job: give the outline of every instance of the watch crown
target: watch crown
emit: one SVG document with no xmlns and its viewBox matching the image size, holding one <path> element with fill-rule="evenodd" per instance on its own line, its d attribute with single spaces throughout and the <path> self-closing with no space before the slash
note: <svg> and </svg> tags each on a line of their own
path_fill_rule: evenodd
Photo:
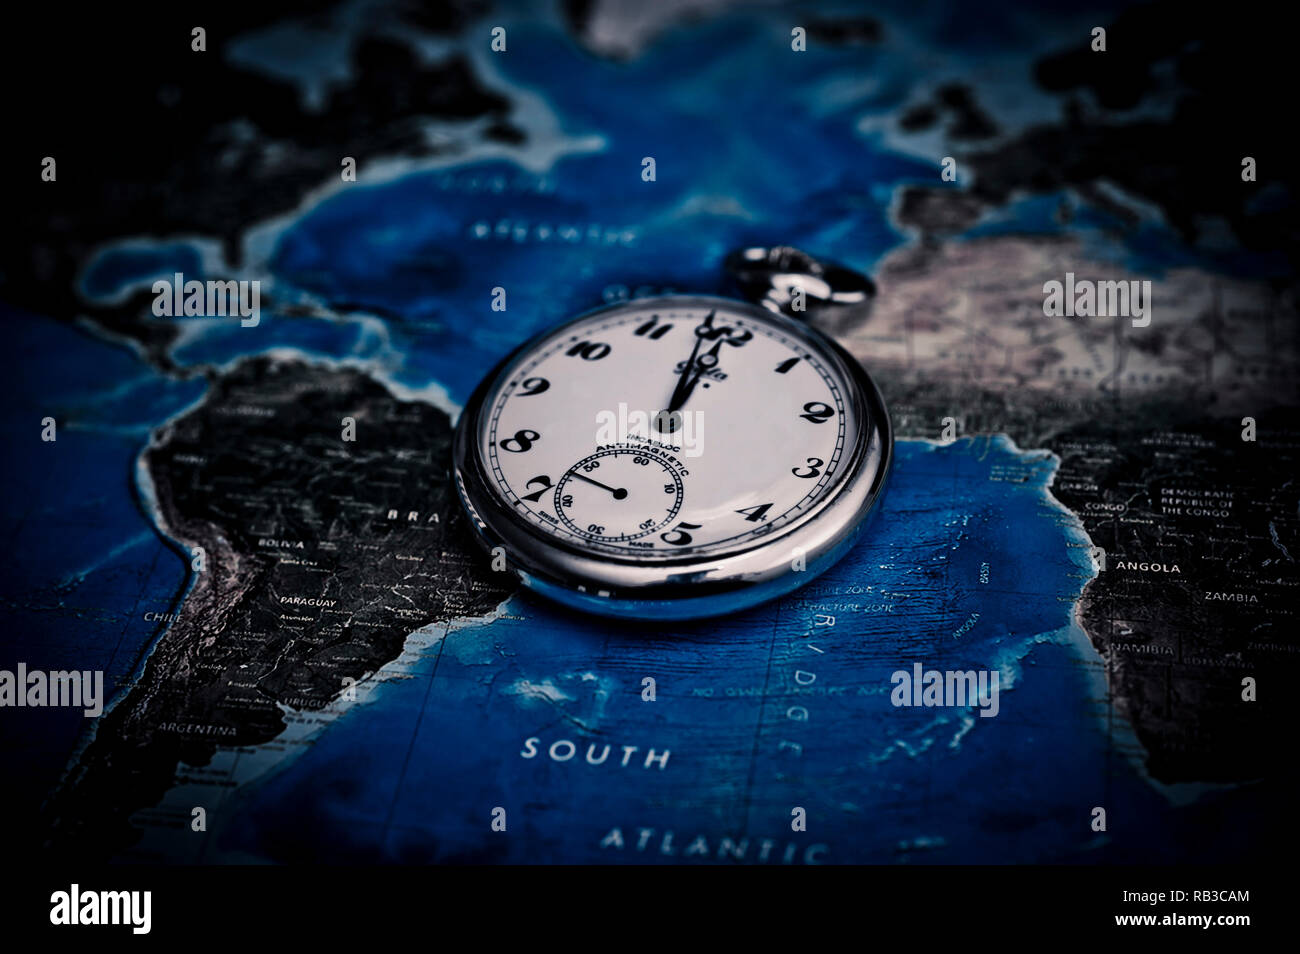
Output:
<svg viewBox="0 0 1300 954">
<path fill-rule="evenodd" d="M 834 307 L 869 304 L 876 294 L 876 286 L 868 276 L 839 263 L 820 260 L 801 250 L 788 246 L 757 246 L 738 249 L 727 256 L 724 266 L 729 275 L 734 279 L 747 299 L 794 318 L 808 318 L 811 311 Z M 802 308 L 798 307 L 798 292 L 802 292 Z"/>
</svg>

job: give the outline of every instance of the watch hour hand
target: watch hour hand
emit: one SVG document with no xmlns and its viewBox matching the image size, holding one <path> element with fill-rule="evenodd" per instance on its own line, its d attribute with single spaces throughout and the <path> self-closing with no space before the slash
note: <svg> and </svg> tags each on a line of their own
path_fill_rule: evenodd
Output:
<svg viewBox="0 0 1300 954">
<path fill-rule="evenodd" d="M 679 376 L 668 406 L 665 410 L 670 414 L 678 411 L 688 398 L 699 376 L 699 372 L 704 369 L 697 367 L 697 359 L 704 336 L 699 334 L 697 329 L 695 344 L 683 370 Z M 703 321 L 702 326 L 711 328 L 716 311 L 710 311 Z M 713 361 L 709 364 L 716 363 L 716 344 L 713 354 Z"/>
</svg>

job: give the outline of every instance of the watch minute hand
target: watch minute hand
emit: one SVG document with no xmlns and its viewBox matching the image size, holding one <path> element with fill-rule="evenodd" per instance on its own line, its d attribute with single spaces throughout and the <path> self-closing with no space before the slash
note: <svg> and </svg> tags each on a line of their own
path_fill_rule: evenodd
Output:
<svg viewBox="0 0 1300 954">
<path fill-rule="evenodd" d="M 697 356 L 703 339 L 702 335 L 696 334 L 696 340 L 692 351 L 672 393 L 667 411 L 671 413 L 679 409 L 689 395 L 698 376 L 698 371 L 695 367 Z M 712 322 L 716 312 L 711 310 L 702 323 L 705 327 L 712 327 Z"/>
<path fill-rule="evenodd" d="M 667 410 L 670 413 L 678 411 L 689 399 L 703 374 L 716 366 L 717 362 L 717 357 L 721 342 L 719 341 L 710 350 L 696 359 L 696 367 L 684 389 L 676 398 Z"/>
</svg>

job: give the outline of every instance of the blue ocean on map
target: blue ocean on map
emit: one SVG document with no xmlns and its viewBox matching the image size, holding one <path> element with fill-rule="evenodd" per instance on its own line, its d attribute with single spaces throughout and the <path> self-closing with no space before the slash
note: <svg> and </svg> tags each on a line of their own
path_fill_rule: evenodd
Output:
<svg viewBox="0 0 1300 954">
<path fill-rule="evenodd" d="M 1077 525 L 1044 492 L 1056 461 L 994 437 L 953 443 L 899 442 L 894 483 L 867 539 L 829 573 L 790 598 L 722 621 L 669 628 L 580 619 L 523 595 L 513 600 L 502 619 L 453 631 L 375 701 L 347 713 L 285 771 L 263 785 L 223 830 L 217 856 L 402 861 L 594 861 L 795 863 L 1086 859 L 1098 842 L 1077 808 L 1082 791 L 1120 817 L 1149 819 L 1142 803 L 1160 798 L 1114 750 L 1096 694 L 1097 661 L 1071 621 L 1073 601 L 1091 572 Z M 928 669 L 997 669 L 1002 689 L 998 714 L 893 706 L 890 681 L 900 659 L 921 660 Z M 481 835 L 495 806 L 505 807 L 511 835 L 494 840 Z M 1141 839 L 1149 851 L 1171 851 L 1170 832 L 1147 830 Z M 794 805 L 813 818 L 805 835 L 789 834 Z M 657 701 L 642 701 L 645 676 L 656 679 Z"/>
</svg>

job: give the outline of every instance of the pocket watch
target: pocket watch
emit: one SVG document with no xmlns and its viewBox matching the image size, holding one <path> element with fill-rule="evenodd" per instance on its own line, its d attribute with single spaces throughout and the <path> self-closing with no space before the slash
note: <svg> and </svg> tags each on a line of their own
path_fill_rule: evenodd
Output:
<svg viewBox="0 0 1300 954">
<path fill-rule="evenodd" d="M 527 341 L 504 358 L 475 389 L 457 422 L 453 453 L 455 487 L 482 544 L 531 590 L 571 608 L 614 617 L 675 621 L 731 613 L 790 592 L 829 567 L 854 544 L 881 497 L 892 460 L 893 433 L 881 394 L 860 363 L 803 317 L 838 309 L 867 310 L 875 290 L 869 278 L 788 247 L 738 249 L 725 266 L 748 300 L 686 294 L 634 299 L 586 312 Z"/>
</svg>

